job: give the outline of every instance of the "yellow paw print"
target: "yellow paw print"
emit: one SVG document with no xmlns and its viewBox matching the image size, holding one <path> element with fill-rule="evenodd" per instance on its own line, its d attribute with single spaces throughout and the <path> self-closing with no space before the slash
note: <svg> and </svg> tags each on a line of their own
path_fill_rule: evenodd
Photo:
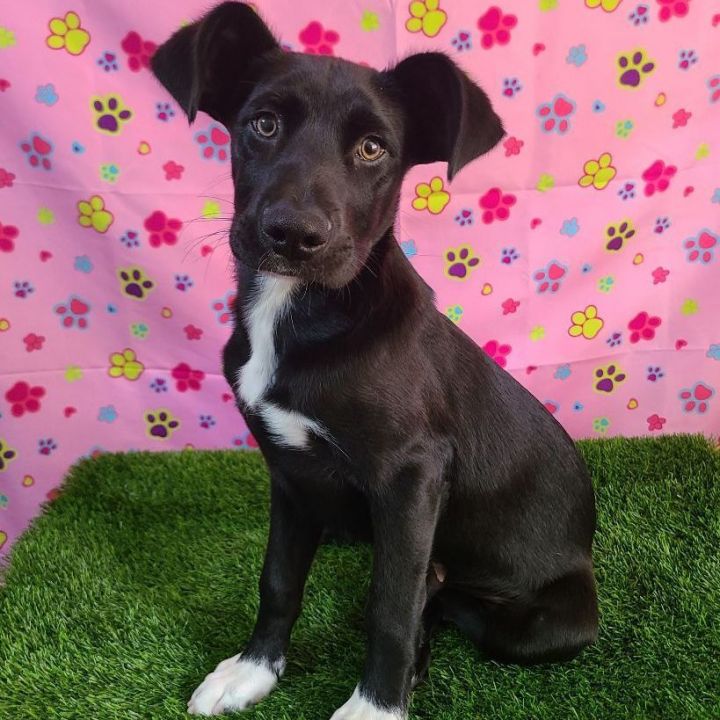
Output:
<svg viewBox="0 0 720 720">
<path fill-rule="evenodd" d="M 591 159 L 585 163 L 583 169 L 585 174 L 580 178 L 578 182 L 581 187 L 585 187 L 592 186 L 599 190 L 604 189 L 615 176 L 617 172 L 616 168 L 612 164 L 612 158 L 611 154 L 606 152 L 600 155 L 598 160 Z"/>
<path fill-rule="evenodd" d="M 82 54 L 91 39 L 90 35 L 86 30 L 81 27 L 81 21 L 77 13 L 71 11 L 66 13 L 65 18 L 52 18 L 49 23 L 49 28 L 51 33 L 46 39 L 47 46 L 53 49 L 64 49 L 69 53 L 76 56 Z"/>
<path fill-rule="evenodd" d="M 132 349 L 127 348 L 120 352 L 112 353 L 109 358 L 111 364 L 108 370 L 108 374 L 114 378 L 124 377 L 129 380 L 134 381 L 138 379 L 142 374 L 144 370 L 144 365 L 137 359 L 136 354 Z"/>
<path fill-rule="evenodd" d="M 175 418 L 169 410 L 162 408 L 150 410 L 145 413 L 146 432 L 149 437 L 163 440 L 170 438 L 175 430 L 179 428 L 180 424 L 179 420 Z"/>
<path fill-rule="evenodd" d="M 100 196 L 94 195 L 86 201 L 78 201 L 77 206 L 79 212 L 78 221 L 80 225 L 87 228 L 91 227 L 100 233 L 105 233 L 112 224 L 114 219 L 112 213 L 105 209 L 104 201 Z"/>
<path fill-rule="evenodd" d="M 585 3 L 588 8 L 594 8 L 601 7 L 604 11 L 609 13 L 615 11 L 618 7 L 621 4 L 622 0 L 585 0 Z"/>
<path fill-rule="evenodd" d="M 587 339 L 592 339 L 596 337 L 604 325 L 604 321 L 597 314 L 597 308 L 593 305 L 589 305 L 582 311 L 576 311 L 571 316 L 572 324 L 568 330 L 569 335 L 573 337 L 577 337 L 581 336 Z"/>
<path fill-rule="evenodd" d="M 446 251 L 445 256 L 445 275 L 450 278 L 464 280 L 470 275 L 471 271 L 478 267 L 481 261 L 479 257 L 475 256 L 473 249 L 467 245 L 462 245 L 457 248 L 452 248 Z"/>
<path fill-rule="evenodd" d="M 150 292 L 155 288 L 154 282 L 146 276 L 144 270 L 138 266 L 131 266 L 123 268 L 119 268 L 117 272 L 121 287 L 121 292 L 129 298 L 137 300 L 145 300 Z"/>
<path fill-rule="evenodd" d="M 133 114 L 131 110 L 124 106 L 122 99 L 116 95 L 111 94 L 104 96 L 95 96 L 91 98 L 90 103 L 94 118 L 94 123 L 97 130 L 106 134 L 115 135 L 119 133 L 125 123 L 130 120 Z"/>
<path fill-rule="evenodd" d="M 17 457 L 17 451 L 9 446 L 5 440 L 0 439 L 0 472 L 5 471 L 8 467 L 9 463 Z"/>
<path fill-rule="evenodd" d="M 620 53 L 617 58 L 618 76 L 618 85 L 623 88 L 632 89 L 638 88 L 643 82 L 645 78 L 655 70 L 656 65 L 654 60 L 649 59 L 645 50 L 639 48 L 626 53 Z"/>
<path fill-rule="evenodd" d="M 419 211 L 427 209 L 431 214 L 438 214 L 442 212 L 450 200 L 450 195 L 444 188 L 443 180 L 439 177 L 434 177 L 429 184 L 425 183 L 420 183 L 415 187 L 416 196 L 412 203 L 412 207 Z"/>
<path fill-rule="evenodd" d="M 443 27 L 447 21 L 447 14 L 439 8 L 439 0 L 429 0 L 419 1 L 410 2 L 409 10 L 411 16 L 406 22 L 406 29 L 413 33 L 422 31 L 427 37 L 435 37 Z"/>
</svg>

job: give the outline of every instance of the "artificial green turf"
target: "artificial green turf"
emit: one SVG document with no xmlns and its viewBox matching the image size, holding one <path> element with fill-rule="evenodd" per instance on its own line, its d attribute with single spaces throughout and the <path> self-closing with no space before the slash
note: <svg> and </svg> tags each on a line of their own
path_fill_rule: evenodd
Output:
<svg viewBox="0 0 720 720">
<path fill-rule="evenodd" d="M 182 719 L 189 694 L 218 661 L 237 652 L 251 631 L 257 604 L 257 588 L 267 530 L 268 480 L 259 454 L 186 451 L 181 453 L 105 455 L 75 467 L 62 495 L 16 546 L 0 597 L 0 719 Z M 435 642 L 429 682 L 415 692 L 410 718 L 449 720 L 588 720 L 720 718 L 720 453 L 699 437 L 667 437 L 656 440 L 601 440 L 581 443 L 595 480 L 600 514 L 595 556 L 601 604 L 600 641 L 570 664 L 524 669 L 490 663 L 452 629 L 443 630 Z M 294 632 L 286 674 L 274 694 L 243 717 L 259 720 L 326 720 L 354 689 L 363 660 L 363 612 L 371 562 L 367 547 L 322 547 L 308 582 L 304 610 Z"/>
</svg>

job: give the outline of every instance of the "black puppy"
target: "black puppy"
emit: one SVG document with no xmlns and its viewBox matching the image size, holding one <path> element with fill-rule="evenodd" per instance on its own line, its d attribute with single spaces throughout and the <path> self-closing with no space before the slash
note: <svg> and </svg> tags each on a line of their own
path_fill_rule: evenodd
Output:
<svg viewBox="0 0 720 720">
<path fill-rule="evenodd" d="M 291 628 L 300 611 L 305 580 L 319 543 L 325 534 L 372 539 L 374 562 L 368 612 L 368 652 L 361 680 L 350 699 L 333 715 L 333 720 L 396 720 L 407 716 L 410 690 L 427 669 L 429 635 L 436 621 L 452 620 L 491 657 L 518 664 L 568 660 L 597 637 L 597 605 L 590 550 L 596 519 L 589 475 L 570 438 L 540 403 L 434 307 L 432 291 L 410 265 L 392 235 L 401 184 L 407 169 L 418 163 L 448 161 L 448 178 L 499 142 L 504 131 L 485 94 L 448 57 L 435 53 L 413 55 L 384 73 L 337 59 L 284 52 L 257 14 L 247 5 L 225 2 L 196 23 L 180 30 L 155 53 L 153 71 L 193 121 L 198 109 L 208 113 L 231 131 L 235 213 L 229 236 L 239 283 L 234 332 L 224 352 L 224 371 L 248 425 L 259 443 L 271 473 L 271 524 L 256 627 L 243 653 L 220 663 L 191 696 L 190 713 L 212 715 L 249 706 L 269 693 L 283 672 Z"/>
</svg>

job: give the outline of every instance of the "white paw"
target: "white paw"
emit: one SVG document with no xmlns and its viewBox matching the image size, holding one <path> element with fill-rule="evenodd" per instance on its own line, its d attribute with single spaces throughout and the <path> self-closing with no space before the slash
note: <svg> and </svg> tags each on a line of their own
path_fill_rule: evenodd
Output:
<svg viewBox="0 0 720 720">
<path fill-rule="evenodd" d="M 405 715 L 400 711 L 390 711 L 379 708 L 371 702 L 360 695 L 359 688 L 356 687 L 355 691 L 349 700 L 333 714 L 331 720 L 405 720 Z"/>
<path fill-rule="evenodd" d="M 283 665 L 279 664 L 276 672 L 269 665 L 250 660 L 242 660 L 238 654 L 219 663 L 214 671 L 209 674 L 194 692 L 188 703 L 188 713 L 198 715 L 218 715 L 228 711 L 241 710 L 250 707 L 268 695 L 278 682 L 278 675 L 282 673 Z"/>
</svg>

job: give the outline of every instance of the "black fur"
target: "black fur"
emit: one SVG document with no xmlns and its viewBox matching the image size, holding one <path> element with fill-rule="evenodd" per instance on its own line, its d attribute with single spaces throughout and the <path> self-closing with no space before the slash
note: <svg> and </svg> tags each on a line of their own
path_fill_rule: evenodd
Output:
<svg viewBox="0 0 720 720">
<path fill-rule="evenodd" d="M 538 401 L 434 307 L 434 294 L 405 258 L 392 234 L 401 183 L 407 169 L 418 162 L 447 161 L 449 177 L 499 142 L 504 131 L 485 94 L 446 56 L 434 52 L 410 57 L 383 73 L 337 59 L 282 52 L 259 17 L 245 5 L 224 2 L 198 23 L 181 30 L 156 52 L 152 69 L 192 119 L 197 109 L 210 113 L 231 130 L 236 212 L 230 233 L 239 289 L 234 332 L 224 351 L 224 373 L 232 387 L 251 354 L 246 318 L 261 272 L 292 276 L 303 282 L 274 332 L 278 368 L 264 399 L 322 423 L 331 438 L 312 434 L 307 449 L 286 448 L 271 434 L 259 414 L 238 396 L 238 404 L 267 461 L 272 479 L 271 531 L 260 586 L 260 612 L 244 655 L 273 662 L 284 657 L 313 555 L 324 534 L 373 540 L 374 568 L 368 608 L 368 652 L 360 688 L 378 707 L 406 709 L 411 687 L 427 666 L 429 636 L 437 621 L 452 620 L 491 656 L 508 662 L 531 663 L 570 659 L 597 637 L 597 605 L 590 553 L 596 518 L 591 481 L 571 439 Z M 380 140 L 387 153 L 374 163 L 359 159 L 355 148 L 367 135 Z M 264 111 L 279 118 L 278 133 L 268 140 L 252 125 Z"/>
</svg>

